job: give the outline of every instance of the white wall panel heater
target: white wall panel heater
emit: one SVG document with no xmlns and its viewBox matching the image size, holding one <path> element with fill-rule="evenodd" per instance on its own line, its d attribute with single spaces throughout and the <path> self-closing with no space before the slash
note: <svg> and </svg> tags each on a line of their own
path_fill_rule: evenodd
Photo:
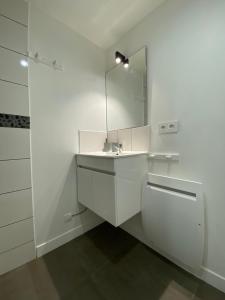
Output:
<svg viewBox="0 0 225 300">
<path fill-rule="evenodd" d="M 155 250 L 181 266 L 197 274 L 202 264 L 204 245 L 204 207 L 202 191 L 202 184 L 198 182 L 188 181 L 170 177 L 153 174 L 149 173 L 143 187 L 142 204 L 142 217 L 144 229 L 150 246 Z"/>
</svg>

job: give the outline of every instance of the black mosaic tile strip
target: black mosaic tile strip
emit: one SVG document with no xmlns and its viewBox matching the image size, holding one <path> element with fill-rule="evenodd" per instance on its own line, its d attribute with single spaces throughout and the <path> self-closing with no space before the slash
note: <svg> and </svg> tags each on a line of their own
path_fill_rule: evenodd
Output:
<svg viewBox="0 0 225 300">
<path fill-rule="evenodd" d="M 0 113 L 0 127 L 20 128 L 24 128 L 29 129 L 30 127 L 30 117 L 26 116 L 16 115 L 8 114 L 4 114 Z"/>
</svg>

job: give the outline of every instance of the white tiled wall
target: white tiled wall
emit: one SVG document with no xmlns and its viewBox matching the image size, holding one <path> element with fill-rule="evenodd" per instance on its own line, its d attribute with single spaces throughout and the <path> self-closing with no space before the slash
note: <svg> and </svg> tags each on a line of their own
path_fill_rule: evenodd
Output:
<svg viewBox="0 0 225 300">
<path fill-rule="evenodd" d="M 1 254 L 0 255 L 0 275 L 20 266 L 33 259 L 34 259 L 35 255 L 35 246 L 33 241 L 12 249 Z"/>
<path fill-rule="evenodd" d="M 0 0 L 0 14 L 5 16 L 15 21 L 25 25 L 27 26 L 28 24 L 28 11 L 27 4 L 25 1 L 21 0 Z"/>
<path fill-rule="evenodd" d="M 35 257 L 35 248 L 34 243 L 32 201 L 31 184 L 30 151 L 30 129 L 5 127 L 6 123 L 1 121 L 0 124 L 0 139 L 1 143 L 0 152 L 0 275 L 27 262 Z M 26 59 L 27 43 L 28 6 L 26 2 L 22 0 L 0 0 L 0 114 L 7 114 L 14 115 L 29 116 L 28 81 L 28 68 L 21 67 L 21 61 Z M 14 127 L 14 124 L 9 125 Z"/>
<path fill-rule="evenodd" d="M 146 126 L 114 130 L 106 132 L 84 131 L 79 131 L 79 140 L 80 152 L 94 152 L 103 151 L 105 139 L 108 138 L 109 143 L 117 142 L 121 144 L 123 151 L 139 151 L 150 152 L 150 126 L 148 125 Z"/>
<path fill-rule="evenodd" d="M 144 151 L 148 152 L 150 149 L 150 127 L 149 125 L 147 126 L 138 127 L 132 128 L 115 130 L 111 131 L 108 132 L 108 138 L 109 142 L 117 142 L 123 145 L 123 150 L 126 151 Z"/>
<path fill-rule="evenodd" d="M 3 81 L 0 80 L 0 113 L 12 114 L 19 115 L 28 116 L 29 114 L 29 104 L 28 93 L 28 89 L 27 87 Z"/>
<path fill-rule="evenodd" d="M 132 136 L 131 132 L 132 133 L 131 129 L 121 129 L 119 130 L 118 131 L 118 142 L 123 145 L 122 146 L 123 151 L 132 151 Z"/>
<path fill-rule="evenodd" d="M 0 152 L 0 160 L 19 159 L 25 158 L 29 158 L 30 156 L 30 131 L 29 129 L 17 128 L 4 128 L 0 127 L 0 141 L 4 141 L 4 143 L 1 143 Z"/>
<path fill-rule="evenodd" d="M 32 218 L 31 218 L 6 226 L 0 228 L 0 239 L 1 243 L 0 244 L 0 254 L 11 249 L 19 246 L 29 242 L 33 241 L 33 229 L 32 222 L 33 222 Z"/>
<path fill-rule="evenodd" d="M 31 186 L 30 162 L 30 159 L 20 159 L 18 160 L 17 160 L 0 161 L 0 194 L 30 188 Z"/>
<path fill-rule="evenodd" d="M 118 130 L 111 130 L 113 131 L 108 131 L 107 135 L 108 137 L 108 141 L 109 143 L 113 143 L 118 142 Z"/>
<path fill-rule="evenodd" d="M 141 127 L 131 128 L 132 138 L 132 151 L 149 151 L 150 131 L 150 127 L 149 126 L 145 126 Z"/>
<path fill-rule="evenodd" d="M 21 66 L 20 62 L 26 58 L 25 56 L 6 49 L 0 47 L 0 79 L 3 80 L 23 85 L 27 86 L 28 84 L 28 69 L 24 67 Z"/>
<path fill-rule="evenodd" d="M 26 27 L 15 22 L 2 16 L 0 16 L 0 45 L 1 45 L 6 48 L 13 50 L 26 55 L 27 53 L 27 27 Z"/>
<path fill-rule="evenodd" d="M 107 136 L 106 132 L 88 131 L 79 131 L 79 151 L 82 152 L 94 152 L 103 151 L 104 143 Z"/>
<path fill-rule="evenodd" d="M 32 198 L 31 189 L 27 189 L 25 190 L 19 191 L 3 194 L 0 195 L 0 227 L 15 223 L 25 219 L 31 218 L 33 214 L 32 209 Z"/>
</svg>

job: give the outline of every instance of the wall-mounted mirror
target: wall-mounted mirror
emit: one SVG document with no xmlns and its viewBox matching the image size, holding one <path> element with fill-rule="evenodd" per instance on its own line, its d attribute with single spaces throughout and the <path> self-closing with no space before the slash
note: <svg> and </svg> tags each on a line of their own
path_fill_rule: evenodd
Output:
<svg viewBox="0 0 225 300">
<path fill-rule="evenodd" d="M 107 127 L 108 131 L 113 130 L 147 125 L 147 50 L 145 46 L 129 58 L 129 68 L 125 68 L 122 63 L 116 66 L 106 73 L 106 82 L 107 104 Z"/>
</svg>

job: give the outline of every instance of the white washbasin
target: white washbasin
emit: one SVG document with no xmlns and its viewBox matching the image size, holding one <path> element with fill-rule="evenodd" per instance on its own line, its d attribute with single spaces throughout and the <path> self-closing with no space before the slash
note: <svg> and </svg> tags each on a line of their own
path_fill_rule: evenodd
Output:
<svg viewBox="0 0 225 300">
<path fill-rule="evenodd" d="M 106 152 L 101 151 L 97 152 L 86 152 L 80 153 L 77 155 L 88 156 L 100 157 L 111 158 L 115 158 L 124 157 L 140 155 L 144 154 L 148 154 L 148 152 L 142 151 L 122 151 L 121 153 L 113 152 Z"/>
</svg>

